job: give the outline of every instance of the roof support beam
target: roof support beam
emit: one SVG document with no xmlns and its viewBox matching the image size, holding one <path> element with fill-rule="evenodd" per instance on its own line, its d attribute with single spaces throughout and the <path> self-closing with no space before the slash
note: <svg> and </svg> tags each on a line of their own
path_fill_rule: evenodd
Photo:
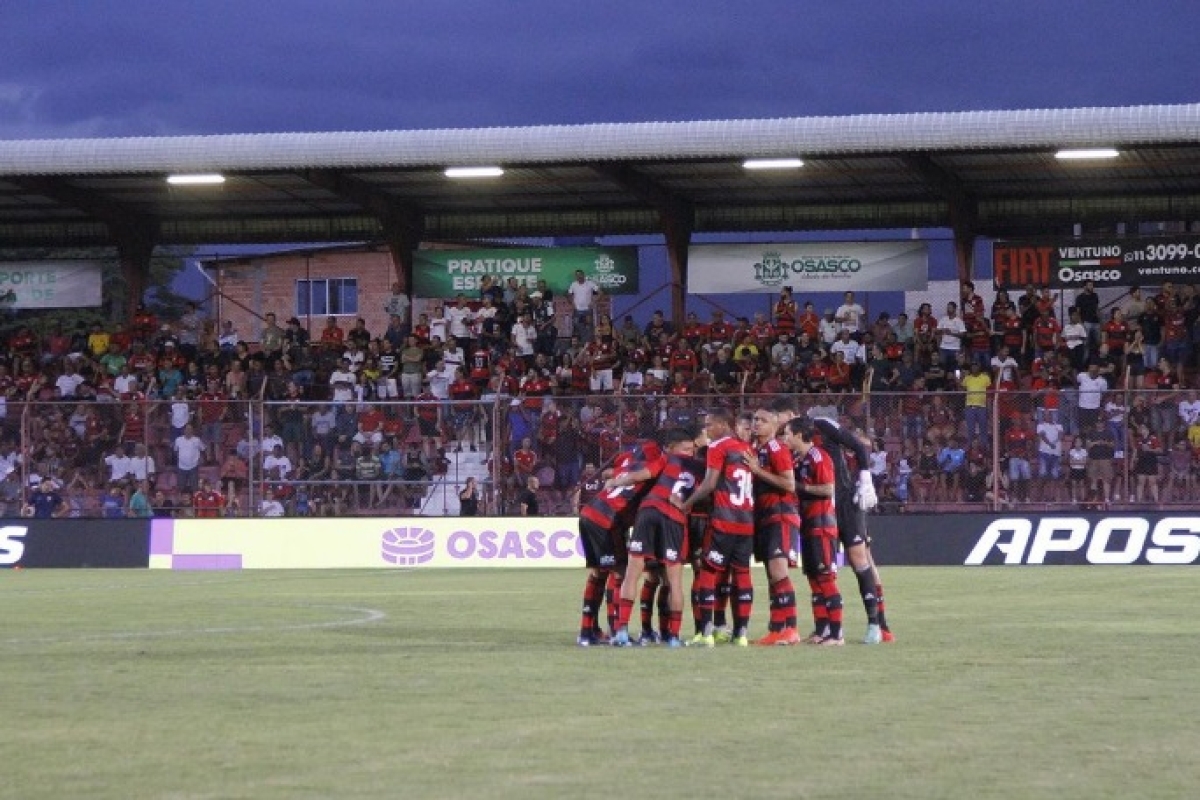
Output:
<svg viewBox="0 0 1200 800">
<path fill-rule="evenodd" d="M 692 203 L 675 195 L 660 184 L 628 165 L 606 164 L 593 164 L 592 169 L 607 177 L 657 211 L 661 230 L 665 239 L 671 272 L 672 319 L 677 328 L 681 329 L 685 318 L 686 300 L 686 288 L 688 284 L 688 254 L 691 236 L 696 226 L 696 213 Z"/>
<path fill-rule="evenodd" d="M 139 209 L 108 199 L 87 190 L 70 185 L 66 180 L 36 176 L 24 176 L 8 179 L 25 189 L 81 211 L 105 224 L 112 244 L 116 247 L 125 290 L 125 319 L 132 319 L 149 285 L 151 257 L 160 237 L 160 226 L 158 220 Z"/>
<path fill-rule="evenodd" d="M 149 283 L 151 261 L 158 235 L 157 226 L 133 221 L 109 223 L 110 236 L 115 240 L 119 263 L 125 287 L 125 320 L 132 320 L 143 300 L 144 295 Z"/>
<path fill-rule="evenodd" d="M 978 231 L 978 203 L 973 194 L 966 189 L 959 178 L 925 153 L 913 153 L 901 157 L 908 167 L 918 174 L 944 197 L 947 203 L 949 224 L 953 232 L 957 270 L 960 284 L 972 280 L 974 263 L 974 246 Z"/>
</svg>

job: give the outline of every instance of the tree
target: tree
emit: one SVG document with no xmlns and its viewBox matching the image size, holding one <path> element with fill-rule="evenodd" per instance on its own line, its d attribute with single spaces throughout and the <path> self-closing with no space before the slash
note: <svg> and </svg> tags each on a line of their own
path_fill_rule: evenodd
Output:
<svg viewBox="0 0 1200 800">
<path fill-rule="evenodd" d="M 0 295 L 0 335 L 8 335 L 24 325 L 41 336 L 60 326 L 62 330 L 71 330 L 81 324 L 88 328 L 95 323 L 106 325 L 127 323 L 127 288 L 115 251 L 111 248 L 23 248 L 19 249 L 0 249 L 0 262 L 73 261 L 96 261 L 102 264 L 102 304 L 95 308 L 28 309 L 3 309 L 3 295 Z M 158 248 L 151 260 L 148 288 L 140 301 L 160 319 L 175 319 L 182 315 L 186 305 L 191 299 L 178 294 L 170 288 L 174 280 L 185 265 L 191 249 Z"/>
</svg>

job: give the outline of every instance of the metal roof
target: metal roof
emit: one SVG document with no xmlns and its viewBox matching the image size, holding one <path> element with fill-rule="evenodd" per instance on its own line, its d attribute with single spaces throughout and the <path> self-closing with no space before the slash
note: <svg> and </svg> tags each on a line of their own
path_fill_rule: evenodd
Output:
<svg viewBox="0 0 1200 800">
<path fill-rule="evenodd" d="M 426 239 L 458 239 L 485 237 L 652 233 L 661 231 L 664 209 L 698 232 L 868 228 L 948 227 L 955 223 L 987 236 L 1056 231 L 1065 226 L 1200 220 L 1200 105 L 998 111 L 441 130 L 0 141 L 0 246 L 111 244 L 113 231 L 136 228 L 160 244 L 370 240 L 384 237 L 384 220 L 415 222 Z M 1059 148 L 1116 146 L 1121 156 L 1104 162 L 1062 162 L 1053 156 Z M 169 187 L 163 178 L 171 172 L 222 172 L 228 181 L 217 187 Z M 761 172 L 743 169 L 743 159 L 799 155 L 806 165 L 795 171 Z M 458 182 L 444 176 L 445 166 L 503 166 L 502 178 Z"/>
</svg>

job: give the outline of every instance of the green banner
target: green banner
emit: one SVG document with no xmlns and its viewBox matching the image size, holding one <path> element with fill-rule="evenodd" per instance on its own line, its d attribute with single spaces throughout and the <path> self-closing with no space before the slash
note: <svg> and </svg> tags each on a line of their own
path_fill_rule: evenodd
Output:
<svg viewBox="0 0 1200 800">
<path fill-rule="evenodd" d="M 579 247 L 575 248 L 537 248 L 470 250 L 420 250 L 415 254 L 413 295 L 427 298 L 452 298 L 461 293 L 473 298 L 477 296 L 483 276 L 490 275 L 504 284 L 511 277 L 532 290 L 541 278 L 559 296 L 575 278 L 575 270 L 581 270 L 607 294 L 634 295 L 638 293 L 638 249 L 634 247 Z"/>
</svg>

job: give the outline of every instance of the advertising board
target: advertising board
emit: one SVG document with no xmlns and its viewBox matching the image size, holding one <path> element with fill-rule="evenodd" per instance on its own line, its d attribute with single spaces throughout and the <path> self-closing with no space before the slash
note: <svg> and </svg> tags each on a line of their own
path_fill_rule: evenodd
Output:
<svg viewBox="0 0 1200 800">
<path fill-rule="evenodd" d="M 992 245 L 993 279 L 995 288 L 1013 290 L 1027 286 L 1059 288 L 1080 288 L 1090 280 L 1097 286 L 1158 286 L 1167 282 L 1191 284 L 1200 283 L 1200 237 L 1179 235 L 1166 237 L 1099 240 L 1072 239 L 1014 242 L 996 242 Z"/>
<path fill-rule="evenodd" d="M 206 569 L 519 567 L 582 567 L 584 562 L 575 518 L 372 518 L 327 520 L 318 518 L 241 520 L 153 520 L 151 532 L 149 564 L 151 568 L 183 570 Z"/>
<path fill-rule="evenodd" d="M 149 547 L 147 520 L 107 520 L 100 524 L 94 520 L 72 519 L 21 519 L 0 520 L 0 567 L 45 568 L 144 568 L 148 565 Z"/>
</svg>

